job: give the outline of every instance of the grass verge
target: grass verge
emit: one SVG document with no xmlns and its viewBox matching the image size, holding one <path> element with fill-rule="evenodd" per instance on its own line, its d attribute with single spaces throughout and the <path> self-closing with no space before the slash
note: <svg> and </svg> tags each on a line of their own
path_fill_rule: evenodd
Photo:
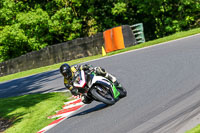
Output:
<svg viewBox="0 0 200 133">
<path fill-rule="evenodd" d="M 196 28 L 188 31 L 179 32 L 169 36 L 162 38 L 151 41 L 134 46 L 133 46 L 120 50 L 109 53 L 106 55 L 108 56 L 116 54 L 123 52 L 129 51 L 130 50 L 137 49 L 153 45 L 169 41 L 184 37 L 192 35 L 199 33 L 200 33 L 200 28 Z M 56 64 L 44 67 L 39 68 L 26 71 L 21 72 L 14 74 L 9 75 L 1 77 L 0 78 L 0 82 L 1 82 L 14 79 L 23 77 L 35 74 L 52 70 L 57 69 L 59 68 L 62 63 L 57 63 L 59 64 Z M 102 57 L 102 55 L 98 55 L 96 56 L 92 56 L 84 58 L 82 58 L 66 62 L 69 63 L 71 65 L 80 63 L 91 60 L 97 59 Z"/>
<path fill-rule="evenodd" d="M 37 132 L 49 124 L 56 119 L 47 119 L 48 116 L 55 114 L 55 111 L 61 109 L 63 104 L 63 103 L 67 101 L 67 97 L 71 96 L 67 93 L 49 93 L 47 94 L 33 94 L 15 97 L 7 98 L 1 98 L 0 101 L 0 117 L 13 120 L 11 127 L 6 130 L 5 133 L 35 133 Z"/>
<path fill-rule="evenodd" d="M 200 125 L 197 125 L 197 126 L 190 130 L 185 132 L 186 133 L 200 133 Z"/>
</svg>

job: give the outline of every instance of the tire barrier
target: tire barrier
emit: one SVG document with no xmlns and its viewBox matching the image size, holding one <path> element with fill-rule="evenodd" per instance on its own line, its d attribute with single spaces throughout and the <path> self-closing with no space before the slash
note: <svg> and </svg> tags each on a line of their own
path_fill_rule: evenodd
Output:
<svg viewBox="0 0 200 133">
<path fill-rule="evenodd" d="M 132 31 L 135 37 L 138 44 L 140 43 L 144 43 L 145 42 L 145 38 L 144 33 L 143 23 L 140 23 L 130 26 L 132 29 Z"/>
</svg>

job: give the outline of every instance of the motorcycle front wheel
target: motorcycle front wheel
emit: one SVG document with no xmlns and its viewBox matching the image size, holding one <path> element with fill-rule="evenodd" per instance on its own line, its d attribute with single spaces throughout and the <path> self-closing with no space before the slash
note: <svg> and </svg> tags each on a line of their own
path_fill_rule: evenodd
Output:
<svg viewBox="0 0 200 133">
<path fill-rule="evenodd" d="M 112 105 L 115 104 L 115 101 L 111 94 L 106 90 L 105 90 L 99 86 L 96 86 L 92 88 L 90 92 L 91 92 L 91 93 L 95 100 L 96 99 L 98 101 L 100 101 L 108 105 Z M 97 87 L 100 87 L 100 89 L 97 89 Z M 104 91 L 99 91 L 102 90 Z"/>
</svg>

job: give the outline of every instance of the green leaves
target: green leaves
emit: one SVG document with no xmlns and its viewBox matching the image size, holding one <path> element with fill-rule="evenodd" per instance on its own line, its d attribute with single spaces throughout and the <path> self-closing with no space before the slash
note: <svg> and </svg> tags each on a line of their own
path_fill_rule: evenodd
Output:
<svg viewBox="0 0 200 133">
<path fill-rule="evenodd" d="M 73 13 L 72 8 L 68 7 L 69 8 L 63 8 L 59 10 L 52 16 L 50 21 L 49 22 L 49 27 L 50 33 L 56 36 L 57 41 L 61 42 L 71 40 L 77 37 L 79 37 L 81 29 L 81 20 L 76 19 L 76 18 Z"/>
<path fill-rule="evenodd" d="M 48 38 L 48 25 L 49 17 L 47 13 L 40 8 L 39 8 L 34 11 L 30 11 L 27 13 L 19 13 L 16 18 L 18 23 L 20 24 L 20 28 L 24 30 L 25 32 L 25 34 L 28 38 L 28 43 L 29 47 L 33 50 L 38 50 L 45 47 L 49 41 L 50 38 Z"/>
<path fill-rule="evenodd" d="M 0 50 L 1 56 L 1 60 L 6 60 L 12 58 L 17 57 L 28 52 L 29 52 L 43 48 L 48 45 L 48 42 L 50 42 L 51 38 L 48 33 L 49 33 L 48 30 L 49 26 L 48 25 L 49 17 L 47 13 L 41 9 L 39 7 L 38 9 L 24 13 L 18 13 L 15 17 L 15 24 L 9 23 L 10 25 L 5 26 L 1 32 L 0 30 L 0 44 L 1 48 Z"/>
<path fill-rule="evenodd" d="M 112 8 L 112 14 L 114 15 L 118 15 L 122 14 L 126 12 L 126 4 L 122 2 L 114 4 L 114 8 Z"/>
<path fill-rule="evenodd" d="M 31 48 L 27 47 L 28 42 L 28 38 L 25 35 L 24 31 L 21 29 L 20 29 L 18 24 L 13 24 L 15 25 L 7 26 L 1 31 L 0 32 L 0 42 L 1 46 L 0 50 L 1 60 L 6 60 L 15 57 L 20 56 L 20 55 L 30 51 L 30 49 Z"/>
<path fill-rule="evenodd" d="M 14 18 L 15 20 L 14 16 L 15 17 L 17 13 L 17 9 L 15 3 L 12 1 L 4 0 L 2 3 L 2 8 L 0 8 L 0 25 L 3 26 L 11 24 L 15 23 L 14 22 Z"/>
<path fill-rule="evenodd" d="M 113 27 L 126 24 L 131 25 L 138 23 L 143 23 L 145 36 L 146 40 L 150 40 L 168 35 L 178 31 L 186 30 L 191 28 L 200 26 L 200 4 L 199 0 L 133 0 L 129 1 L 125 0 L 110 0 L 106 1 L 96 0 L 53 0 L 49 1 L 29 0 L 0 0 L 0 62 L 12 58 L 16 57 L 31 51 L 38 50 L 47 46 L 59 43 L 81 37 L 90 36 L 95 34 L 98 32 L 102 32 Z"/>
</svg>

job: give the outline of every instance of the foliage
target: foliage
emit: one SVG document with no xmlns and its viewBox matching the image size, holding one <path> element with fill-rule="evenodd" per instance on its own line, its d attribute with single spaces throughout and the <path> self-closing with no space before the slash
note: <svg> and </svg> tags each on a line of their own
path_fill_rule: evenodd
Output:
<svg viewBox="0 0 200 133">
<path fill-rule="evenodd" d="M 0 32 L 0 45 L 1 43 L 0 55 L 2 56 L 1 59 L 4 60 L 15 57 L 19 56 L 26 53 L 30 51 L 30 49 L 27 44 L 28 43 L 28 39 L 25 35 L 24 31 L 21 29 L 20 29 L 18 24 L 16 24 L 9 26 L 5 26 L 3 30 L 1 31 Z"/>
<path fill-rule="evenodd" d="M 0 26 L 4 26 L 8 25 L 13 24 L 15 20 L 12 18 L 16 18 L 15 17 L 18 11 L 17 10 L 17 6 L 14 1 L 2 0 L 0 3 Z"/>
<path fill-rule="evenodd" d="M 116 3 L 115 5 L 114 3 L 114 8 L 112 8 L 112 14 L 114 15 L 118 15 L 122 14 L 126 12 L 126 4 L 124 3 Z"/>
<path fill-rule="evenodd" d="M 16 21 L 20 24 L 20 28 L 24 30 L 26 37 L 27 35 L 28 40 L 28 44 L 31 48 L 31 50 L 38 50 L 47 46 L 47 43 L 50 42 L 51 38 L 52 37 L 48 34 L 45 34 L 49 32 L 48 25 L 49 17 L 47 13 L 48 12 L 43 11 L 42 9 L 38 8 L 38 9 L 31 11 L 30 11 L 26 13 L 21 13 L 17 14 L 16 19 Z"/>
<path fill-rule="evenodd" d="M 157 38 L 163 37 L 176 32 L 181 31 L 200 26 L 200 0 L 127 0 L 110 0 L 102 2 L 101 0 L 53 0 L 49 1 L 31 0 L 1 0 L 0 3 L 0 55 L 0 61 L 2 61 L 19 56 L 28 52 L 41 49 L 47 46 L 81 37 L 94 35 L 98 32 L 102 32 L 113 27 L 126 24 L 131 25 L 142 22 L 144 26 L 146 40 L 151 40 Z"/>
<path fill-rule="evenodd" d="M 51 18 L 51 21 L 49 23 L 50 29 L 50 33 L 52 33 L 57 40 L 55 41 L 61 42 L 74 39 L 75 38 L 80 36 L 81 26 L 81 21 L 75 18 L 76 17 L 72 18 L 73 11 L 72 8 L 68 7 L 66 8 L 62 8 L 55 13 Z"/>
</svg>

